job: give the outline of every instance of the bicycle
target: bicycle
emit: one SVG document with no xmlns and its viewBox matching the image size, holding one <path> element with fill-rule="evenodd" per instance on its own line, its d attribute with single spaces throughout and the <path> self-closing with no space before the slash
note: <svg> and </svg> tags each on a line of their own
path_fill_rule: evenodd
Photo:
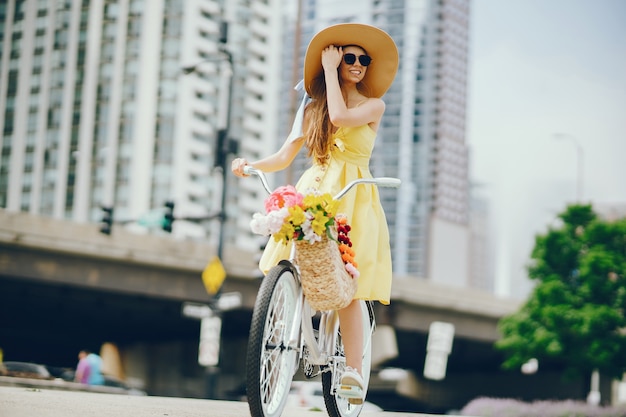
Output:
<svg viewBox="0 0 626 417">
<path fill-rule="evenodd" d="M 311 379 L 321 374 L 324 403 L 330 417 L 357 417 L 360 413 L 364 404 L 351 404 L 348 399 L 338 396 L 337 392 L 345 365 L 345 361 L 337 311 L 321 311 L 318 315 L 306 301 L 301 286 L 298 266 L 294 263 L 295 249 L 293 244 L 289 259 L 281 261 L 268 272 L 259 289 L 253 312 L 248 344 L 246 363 L 247 372 L 246 385 L 249 409 L 252 417 L 279 417 L 285 407 L 292 380 L 302 360 L 304 377 Z M 364 342 L 362 369 L 365 394 L 369 383 L 371 363 L 371 337 L 375 329 L 375 320 L 372 301 L 361 301 Z M 372 184 L 385 187 L 398 187 L 401 180 L 393 178 L 365 178 L 352 181 L 333 198 L 339 200 L 353 187 L 359 184 Z M 247 166 L 244 171 L 248 175 L 258 176 L 268 194 L 272 192 L 263 172 Z"/>
</svg>

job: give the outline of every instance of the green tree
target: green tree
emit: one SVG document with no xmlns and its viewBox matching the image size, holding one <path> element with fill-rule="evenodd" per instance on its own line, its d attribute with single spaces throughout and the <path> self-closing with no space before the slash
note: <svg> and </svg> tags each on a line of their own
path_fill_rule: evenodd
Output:
<svg viewBox="0 0 626 417">
<path fill-rule="evenodd" d="M 599 219 L 593 211 L 591 205 L 570 205 L 558 216 L 561 220 L 559 226 L 549 228 L 546 234 L 537 236 L 528 271 L 529 277 L 537 282 L 526 303 L 515 313 L 500 319 L 499 328 L 502 338 L 496 342 L 496 347 L 505 353 L 504 369 L 516 369 L 532 358 L 562 365 L 569 375 L 587 375 L 594 369 L 600 370 L 603 374 L 621 377 L 626 369 L 626 218 L 611 222 Z"/>
</svg>

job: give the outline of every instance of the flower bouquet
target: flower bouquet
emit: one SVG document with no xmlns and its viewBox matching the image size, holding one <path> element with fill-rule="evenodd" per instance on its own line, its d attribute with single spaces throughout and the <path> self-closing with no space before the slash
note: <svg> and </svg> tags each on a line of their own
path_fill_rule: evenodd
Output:
<svg viewBox="0 0 626 417">
<path fill-rule="evenodd" d="M 358 266 L 354 259 L 355 254 L 348 236 L 350 229 L 346 216 L 335 212 L 340 204 L 328 193 L 321 193 L 313 188 L 304 195 L 300 193 L 290 184 L 276 189 L 265 201 L 265 214 L 255 213 L 250 224 L 253 232 L 262 235 L 272 235 L 276 242 L 287 244 L 292 241 L 296 246 L 296 262 L 299 268 L 304 293 L 310 305 L 317 310 L 341 309 L 351 303 L 357 288 L 357 280 L 359 276 Z"/>
</svg>

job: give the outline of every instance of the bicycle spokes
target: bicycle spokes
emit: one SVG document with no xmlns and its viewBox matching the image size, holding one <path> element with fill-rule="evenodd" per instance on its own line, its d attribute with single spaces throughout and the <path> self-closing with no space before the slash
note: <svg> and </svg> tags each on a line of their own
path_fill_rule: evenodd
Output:
<svg viewBox="0 0 626 417">
<path fill-rule="evenodd" d="M 285 404 L 296 365 L 298 347 L 290 341 L 294 325 L 299 322 L 299 308 L 300 292 L 290 265 L 279 265 L 271 270 L 262 283 L 254 308 L 247 353 L 247 387 L 248 401 L 252 417 L 279 417 Z"/>
<path fill-rule="evenodd" d="M 285 369 L 289 364 L 285 362 L 289 359 L 284 355 L 285 351 L 290 350 L 288 337 L 289 337 L 290 324 L 293 317 L 287 316 L 293 312 L 287 311 L 286 306 L 291 305 L 285 300 L 288 296 L 285 286 L 279 282 L 274 292 L 275 300 L 268 313 L 265 347 L 262 361 L 263 365 L 261 384 L 264 400 L 271 410 L 273 401 L 282 399 L 283 391 L 289 388 L 279 386 L 281 380 L 280 376 Z"/>
</svg>

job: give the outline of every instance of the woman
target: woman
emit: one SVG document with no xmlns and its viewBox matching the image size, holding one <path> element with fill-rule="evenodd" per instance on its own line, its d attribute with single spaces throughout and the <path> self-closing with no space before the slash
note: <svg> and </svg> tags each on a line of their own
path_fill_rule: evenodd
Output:
<svg viewBox="0 0 626 417">
<path fill-rule="evenodd" d="M 250 162 L 243 158 L 237 158 L 231 163 L 234 175 L 244 177 L 243 168 L 248 165 L 265 172 L 275 172 L 289 166 L 303 145 L 307 148 L 313 164 L 302 176 L 295 186 L 301 193 L 312 187 L 334 195 L 350 181 L 357 178 L 371 178 L 369 163 L 376 136 L 386 104 L 380 99 L 393 82 L 398 66 L 398 51 L 390 36 L 376 27 L 360 24 L 340 24 L 326 28 L 314 36 L 307 49 L 304 66 L 304 85 L 311 102 L 305 106 L 302 121 L 302 134 L 292 134 L 277 152 L 261 160 Z M 360 185 L 347 194 L 341 201 L 338 213 L 345 213 L 352 228 L 350 235 L 360 274 L 357 293 L 351 304 L 339 311 L 340 323 L 347 365 L 338 394 L 347 398 L 352 404 L 362 404 L 364 397 L 361 370 L 363 349 L 362 318 L 358 299 L 376 300 L 389 305 L 392 273 L 388 230 L 377 188 L 372 185 Z M 290 247 L 270 239 L 260 263 L 261 270 L 267 271 L 281 260 L 288 258 Z"/>
</svg>

